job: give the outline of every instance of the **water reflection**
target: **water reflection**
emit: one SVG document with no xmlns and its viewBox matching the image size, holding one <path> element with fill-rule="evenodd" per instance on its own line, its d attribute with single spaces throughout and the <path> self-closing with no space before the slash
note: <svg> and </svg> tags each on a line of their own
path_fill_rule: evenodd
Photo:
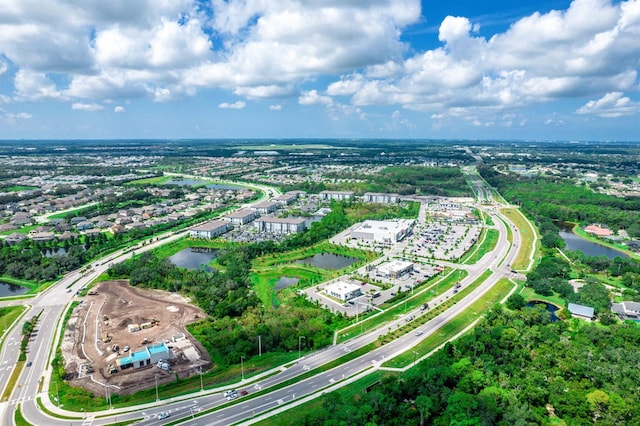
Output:
<svg viewBox="0 0 640 426">
<path fill-rule="evenodd" d="M 308 264 L 319 268 L 333 270 L 338 270 L 346 267 L 360 260 L 357 258 L 339 255 L 331 253 L 317 253 L 319 254 L 295 261 L 297 263 Z"/>
</svg>

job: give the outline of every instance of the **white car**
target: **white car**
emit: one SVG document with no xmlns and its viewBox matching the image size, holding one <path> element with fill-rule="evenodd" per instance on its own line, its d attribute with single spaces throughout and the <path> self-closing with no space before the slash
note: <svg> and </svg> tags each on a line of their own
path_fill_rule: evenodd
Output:
<svg viewBox="0 0 640 426">
<path fill-rule="evenodd" d="M 166 411 L 163 411 L 165 412 L 161 412 L 158 416 L 158 419 L 165 419 L 169 417 L 170 415 L 170 413 Z"/>
</svg>

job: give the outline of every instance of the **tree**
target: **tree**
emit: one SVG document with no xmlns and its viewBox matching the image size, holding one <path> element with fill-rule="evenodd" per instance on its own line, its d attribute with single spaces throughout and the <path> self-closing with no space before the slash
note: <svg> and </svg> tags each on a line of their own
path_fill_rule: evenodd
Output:
<svg viewBox="0 0 640 426">
<path fill-rule="evenodd" d="M 526 305 L 526 301 L 522 295 L 518 293 L 513 293 L 508 299 L 506 303 L 507 308 L 514 310 L 518 310 L 522 308 Z"/>
</svg>

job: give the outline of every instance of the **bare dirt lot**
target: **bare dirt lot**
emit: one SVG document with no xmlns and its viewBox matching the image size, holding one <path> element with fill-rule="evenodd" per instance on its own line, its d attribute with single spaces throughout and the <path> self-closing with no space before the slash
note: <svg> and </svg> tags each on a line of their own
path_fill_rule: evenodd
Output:
<svg viewBox="0 0 640 426">
<path fill-rule="evenodd" d="M 109 387 L 110 392 L 120 394 L 132 393 L 145 388 L 153 387 L 156 377 L 159 383 L 176 380 L 176 374 L 182 378 L 206 370 L 210 364 L 210 360 L 204 348 L 185 330 L 185 325 L 205 316 L 202 310 L 190 304 L 180 295 L 163 291 L 142 289 L 131 287 L 126 280 L 100 282 L 87 296 L 80 299 L 81 303 L 74 311 L 66 326 L 62 347 L 67 372 L 71 385 L 82 387 L 99 395 L 105 393 L 105 382 Z M 155 363 L 139 368 L 119 369 L 116 361 L 135 351 L 145 351 L 146 346 L 164 343 L 170 349 L 168 359 L 162 359 L 170 364 L 161 370 Z"/>
</svg>

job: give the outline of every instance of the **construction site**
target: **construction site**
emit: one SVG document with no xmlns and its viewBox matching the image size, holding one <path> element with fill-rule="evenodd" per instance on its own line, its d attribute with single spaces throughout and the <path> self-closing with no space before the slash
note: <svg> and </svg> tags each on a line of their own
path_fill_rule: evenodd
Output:
<svg viewBox="0 0 640 426">
<path fill-rule="evenodd" d="M 62 346 L 68 380 L 71 385 L 81 387 L 97 394 L 104 393 L 107 386 L 110 393 L 126 394 L 154 386 L 155 382 L 164 383 L 206 371 L 210 365 L 210 359 L 203 346 L 188 333 L 185 326 L 205 316 L 203 311 L 178 294 L 164 291 L 143 289 L 131 287 L 126 280 L 101 282 L 92 288 L 79 302 L 66 325 Z"/>
</svg>

